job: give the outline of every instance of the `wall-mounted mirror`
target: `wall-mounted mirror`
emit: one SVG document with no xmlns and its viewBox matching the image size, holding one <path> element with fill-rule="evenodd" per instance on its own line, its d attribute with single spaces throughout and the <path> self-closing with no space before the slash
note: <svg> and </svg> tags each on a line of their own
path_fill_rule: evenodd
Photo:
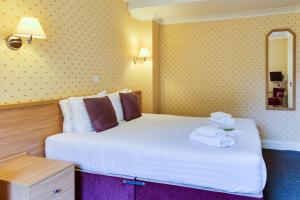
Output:
<svg viewBox="0 0 300 200">
<path fill-rule="evenodd" d="M 292 30 L 288 29 L 277 29 L 271 31 L 267 36 L 267 78 L 266 99 L 267 109 L 272 110 L 296 110 L 296 34 Z"/>
</svg>

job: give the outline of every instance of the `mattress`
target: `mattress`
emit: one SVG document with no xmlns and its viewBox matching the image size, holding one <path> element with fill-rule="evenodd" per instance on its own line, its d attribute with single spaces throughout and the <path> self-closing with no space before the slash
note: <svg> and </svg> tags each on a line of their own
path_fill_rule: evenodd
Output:
<svg viewBox="0 0 300 200">
<path fill-rule="evenodd" d="M 236 128 L 243 131 L 234 136 L 236 143 L 233 147 L 225 148 L 218 148 L 212 147 L 195 142 L 189 139 L 189 136 L 195 128 L 210 124 L 208 118 L 173 116 L 169 115 L 143 114 L 143 116 L 129 122 L 123 122 L 118 126 L 100 133 L 68 133 L 58 134 L 47 138 L 46 143 L 46 157 L 50 159 L 55 159 L 73 162 L 80 170 L 103 174 L 136 177 L 141 180 L 152 180 L 157 182 L 203 188 L 210 190 L 243 195 L 260 197 L 266 182 L 266 167 L 262 155 L 260 136 L 254 121 L 249 119 L 237 119 Z"/>
</svg>

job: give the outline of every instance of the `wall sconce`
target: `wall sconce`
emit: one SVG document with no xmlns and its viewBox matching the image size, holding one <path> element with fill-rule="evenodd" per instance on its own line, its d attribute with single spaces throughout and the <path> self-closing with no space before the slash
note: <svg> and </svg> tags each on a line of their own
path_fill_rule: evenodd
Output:
<svg viewBox="0 0 300 200">
<path fill-rule="evenodd" d="M 10 49 L 17 50 L 21 48 L 23 42 L 22 41 L 21 37 L 26 37 L 27 39 L 28 44 L 31 44 L 33 38 L 46 38 L 46 36 L 38 19 L 37 18 L 29 17 L 23 17 L 20 21 L 16 29 L 15 33 L 14 33 L 7 38 L 7 45 Z"/>
<path fill-rule="evenodd" d="M 150 52 L 148 48 L 141 48 L 139 54 L 139 56 L 137 56 L 133 57 L 133 60 L 134 64 L 137 64 L 138 62 L 142 64 L 143 63 L 147 61 L 147 59 L 151 57 Z"/>
</svg>

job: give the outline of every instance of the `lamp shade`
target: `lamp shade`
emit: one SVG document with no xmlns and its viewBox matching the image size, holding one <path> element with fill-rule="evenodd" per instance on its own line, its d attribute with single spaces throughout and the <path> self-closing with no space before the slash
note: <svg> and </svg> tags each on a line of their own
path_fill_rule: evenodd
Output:
<svg viewBox="0 0 300 200">
<path fill-rule="evenodd" d="M 146 48 L 141 48 L 140 52 L 139 53 L 139 57 L 147 58 L 152 56 L 150 56 L 150 51 Z"/>
<path fill-rule="evenodd" d="M 17 27 L 16 31 L 13 35 L 21 37 L 30 37 L 32 36 L 34 38 L 46 38 L 46 36 L 40 23 L 38 19 L 37 18 L 29 17 L 23 17 L 20 21 Z"/>
</svg>

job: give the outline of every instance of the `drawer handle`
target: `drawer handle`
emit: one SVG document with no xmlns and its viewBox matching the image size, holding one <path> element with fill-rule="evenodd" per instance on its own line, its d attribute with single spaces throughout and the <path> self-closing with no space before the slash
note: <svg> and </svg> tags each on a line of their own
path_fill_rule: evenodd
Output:
<svg viewBox="0 0 300 200">
<path fill-rule="evenodd" d="M 143 182 L 135 181 L 127 180 L 123 180 L 123 184 L 133 185 L 140 186 L 145 186 L 145 183 Z"/>
<path fill-rule="evenodd" d="M 61 189 L 54 189 L 53 192 L 55 194 L 59 194 L 57 193 L 61 192 Z"/>
</svg>

